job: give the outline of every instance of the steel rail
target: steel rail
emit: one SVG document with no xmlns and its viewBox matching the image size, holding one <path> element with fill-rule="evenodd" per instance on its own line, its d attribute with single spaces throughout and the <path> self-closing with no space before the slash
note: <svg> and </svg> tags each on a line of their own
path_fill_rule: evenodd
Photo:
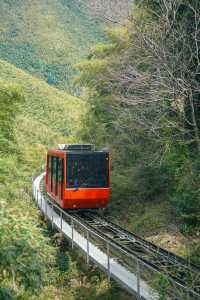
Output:
<svg viewBox="0 0 200 300">
<path fill-rule="evenodd" d="M 104 227 L 110 227 L 114 232 L 112 233 L 116 233 L 121 240 L 126 240 L 130 243 L 137 243 L 138 246 L 142 246 L 143 247 L 150 253 L 160 254 L 167 259 L 168 262 L 175 263 L 180 266 L 185 268 L 189 271 L 195 272 L 198 273 L 200 272 L 200 268 L 199 268 L 193 264 L 189 263 L 189 265 L 186 260 L 179 256 L 158 246 L 144 239 L 143 239 L 134 233 L 128 231 L 118 225 L 103 217 L 97 214 L 91 214 L 87 213 L 86 218 L 90 217 L 92 222 L 96 222 L 94 224 L 95 227 L 103 226 Z"/>
<path fill-rule="evenodd" d="M 116 244 L 129 253 L 134 255 L 141 261 L 145 263 L 155 270 L 165 275 L 170 279 L 186 290 L 191 290 L 191 293 L 200 298 L 200 269 L 193 265 L 189 264 L 182 258 L 147 241 L 111 222 L 101 216 L 97 214 L 92 213 L 88 212 L 76 212 L 72 214 L 82 222 L 86 224 L 97 232 L 103 236 Z"/>
<path fill-rule="evenodd" d="M 168 261 L 174 262 L 178 264 L 178 262 L 181 266 L 185 266 L 187 269 L 191 269 L 195 272 L 200 272 L 200 267 L 198 267 L 195 265 L 189 262 L 189 263 L 183 258 L 175 254 L 156 245 L 144 239 L 132 232 L 130 232 L 126 230 L 118 225 L 114 223 L 102 216 L 98 216 L 100 219 L 106 221 L 104 222 L 109 222 L 109 227 L 110 225 L 114 228 L 121 233 L 123 232 L 123 233 L 128 239 L 133 240 L 137 240 L 137 243 L 142 245 L 143 246 L 148 250 L 156 253 L 158 252 L 162 254 L 163 256 L 167 258 Z"/>
<path fill-rule="evenodd" d="M 92 230 L 92 233 L 106 242 L 118 249 L 129 257 L 137 259 L 145 266 L 158 273 L 167 277 L 170 281 L 186 291 L 186 293 L 195 296 L 195 299 L 200 299 L 200 269 L 194 265 L 187 263 L 184 259 L 145 240 L 135 234 L 128 231 L 113 223 L 96 213 L 92 213 L 87 211 L 69 211 L 67 212 L 61 209 L 46 193 L 42 182 L 40 188 L 47 201 L 50 203 L 59 211 L 65 216 L 69 216 L 87 230 Z M 90 259 L 87 256 L 87 261 Z"/>
</svg>

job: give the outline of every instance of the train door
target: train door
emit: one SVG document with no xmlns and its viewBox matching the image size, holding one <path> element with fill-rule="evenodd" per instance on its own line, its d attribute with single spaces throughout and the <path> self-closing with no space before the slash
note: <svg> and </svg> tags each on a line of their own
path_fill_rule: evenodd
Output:
<svg viewBox="0 0 200 300">
<path fill-rule="evenodd" d="M 64 160 L 63 158 L 58 158 L 58 198 L 61 200 L 63 200 L 63 187 L 64 189 L 63 183 L 64 175 L 63 177 Z"/>
</svg>

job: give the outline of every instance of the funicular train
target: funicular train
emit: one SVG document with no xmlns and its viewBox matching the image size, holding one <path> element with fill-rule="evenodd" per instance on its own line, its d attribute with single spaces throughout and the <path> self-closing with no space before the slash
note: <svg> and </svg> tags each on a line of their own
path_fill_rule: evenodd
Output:
<svg viewBox="0 0 200 300">
<path fill-rule="evenodd" d="M 61 144 L 58 149 L 49 149 L 47 154 L 46 177 L 46 191 L 52 199 L 53 198 L 63 209 L 78 209 L 105 208 L 108 202 L 110 194 L 110 156 L 108 150 L 95 151 L 92 145 L 71 145 Z"/>
</svg>

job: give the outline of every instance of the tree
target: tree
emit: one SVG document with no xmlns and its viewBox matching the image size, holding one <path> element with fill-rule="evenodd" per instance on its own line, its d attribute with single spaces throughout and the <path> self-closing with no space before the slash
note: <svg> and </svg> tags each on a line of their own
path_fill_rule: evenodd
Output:
<svg viewBox="0 0 200 300">
<path fill-rule="evenodd" d="M 138 191 L 141 197 L 141 191 L 148 187 L 148 179 L 151 175 L 152 181 L 144 197 L 158 197 L 161 193 L 173 200 L 178 213 L 185 222 L 199 224 L 199 216 L 196 212 L 200 207 L 198 187 L 199 170 L 197 161 L 200 150 L 199 71 L 199 41 L 200 5 L 199 1 L 159 0 L 161 1 L 137 1 L 132 16 L 126 26 L 118 26 L 108 31 L 109 43 L 93 48 L 88 61 L 78 65 L 81 72 L 79 82 L 88 89 L 87 96 L 90 106 L 90 116 L 86 123 L 88 133 L 86 137 L 98 143 L 108 143 L 113 150 L 116 163 L 114 167 L 114 173 L 123 172 L 131 178 L 131 182 L 137 183 L 137 187 L 127 181 L 126 191 L 133 192 Z M 186 170 L 189 165 L 191 166 L 189 178 Z"/>
</svg>

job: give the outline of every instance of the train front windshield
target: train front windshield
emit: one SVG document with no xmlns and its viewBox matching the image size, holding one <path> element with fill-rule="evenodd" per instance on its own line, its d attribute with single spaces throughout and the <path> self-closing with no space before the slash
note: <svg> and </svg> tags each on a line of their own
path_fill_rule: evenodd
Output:
<svg viewBox="0 0 200 300">
<path fill-rule="evenodd" d="M 67 153 L 67 187 L 70 188 L 94 188 L 92 187 L 99 188 L 108 187 L 109 183 L 109 157 L 108 153 L 101 152 L 97 153 Z"/>
</svg>

